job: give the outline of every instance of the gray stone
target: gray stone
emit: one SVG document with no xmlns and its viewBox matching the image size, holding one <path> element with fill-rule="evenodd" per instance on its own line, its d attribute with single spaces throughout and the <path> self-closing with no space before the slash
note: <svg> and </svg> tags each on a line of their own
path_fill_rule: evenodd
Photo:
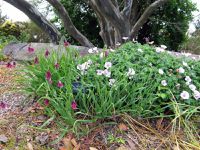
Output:
<svg viewBox="0 0 200 150">
<path fill-rule="evenodd" d="M 0 142 L 3 143 L 7 143 L 8 142 L 8 138 L 3 134 L 1 135 L 0 136 Z"/>
<path fill-rule="evenodd" d="M 11 43 L 6 46 L 5 46 L 3 50 L 3 54 L 10 57 L 14 60 L 19 61 L 30 61 L 34 59 L 36 55 L 37 55 L 44 52 L 47 48 L 50 52 L 53 51 L 59 51 L 61 53 L 65 52 L 65 50 L 64 46 L 55 45 L 51 43 Z M 84 55 L 88 53 L 88 47 L 78 46 L 70 45 L 69 47 L 76 49 L 79 51 L 80 55 Z M 35 49 L 35 51 L 34 53 L 30 53 L 28 52 L 28 48 L 29 46 Z"/>
<path fill-rule="evenodd" d="M 42 135 L 38 136 L 35 138 L 38 143 L 42 145 L 44 145 L 48 143 L 48 138 L 49 138 L 48 134 L 40 134 Z"/>
<path fill-rule="evenodd" d="M 61 53 L 65 52 L 65 50 L 64 46 L 56 45 L 55 45 L 51 43 L 11 43 L 4 47 L 3 52 L 6 56 L 10 56 L 13 60 L 20 61 L 30 61 L 34 59 L 36 55 L 43 52 L 47 49 L 51 52 L 52 51 L 58 51 Z M 166 51 L 170 54 L 176 57 L 185 57 L 196 60 L 200 60 L 200 56 L 192 54 L 188 56 L 189 55 L 182 53 Z M 79 52 L 81 56 L 88 54 L 88 47 L 80 46 L 70 45 L 71 48 L 74 48 L 79 51 Z M 35 50 L 35 52 L 34 53 L 30 53 L 28 52 L 28 48 L 29 46 L 33 47 Z M 100 51 L 103 49 L 99 49 Z"/>
</svg>

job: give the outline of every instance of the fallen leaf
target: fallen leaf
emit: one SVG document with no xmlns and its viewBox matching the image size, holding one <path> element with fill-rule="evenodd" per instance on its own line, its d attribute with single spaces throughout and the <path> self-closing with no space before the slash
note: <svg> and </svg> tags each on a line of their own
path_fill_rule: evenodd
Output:
<svg viewBox="0 0 200 150">
<path fill-rule="evenodd" d="M 124 123 L 120 123 L 118 126 L 121 132 L 122 131 L 127 131 L 128 129 L 128 128 Z"/>
<path fill-rule="evenodd" d="M 65 149 L 62 150 L 72 150 L 73 148 L 72 141 L 71 143 L 71 138 L 67 138 L 67 137 L 63 139 L 63 141 Z"/>
<path fill-rule="evenodd" d="M 29 142 L 28 141 L 27 146 L 28 150 L 33 150 L 33 147 L 31 143 Z"/>
<path fill-rule="evenodd" d="M 78 145 L 75 139 L 73 139 L 75 138 L 71 139 L 71 142 L 75 148 L 77 145 Z"/>
<path fill-rule="evenodd" d="M 79 150 L 81 145 L 79 144 L 72 150 Z"/>
<path fill-rule="evenodd" d="M 2 142 L 3 143 L 7 143 L 8 142 L 8 138 L 3 134 L 1 135 L 0 136 L 0 144 Z"/>
<path fill-rule="evenodd" d="M 137 150 L 136 146 L 133 142 L 133 141 L 129 139 L 125 140 L 127 141 L 129 146 L 131 150 Z"/>
<path fill-rule="evenodd" d="M 124 146 L 120 146 L 120 147 L 115 150 L 130 150 L 128 148 Z"/>
<path fill-rule="evenodd" d="M 99 150 L 93 147 L 88 148 L 91 150 Z"/>
<path fill-rule="evenodd" d="M 163 118 L 159 118 L 161 119 L 158 119 L 156 123 L 156 127 L 158 130 L 162 130 L 163 126 L 162 124 L 163 120 Z"/>
<path fill-rule="evenodd" d="M 60 147 L 59 150 L 68 150 L 64 147 Z"/>
</svg>

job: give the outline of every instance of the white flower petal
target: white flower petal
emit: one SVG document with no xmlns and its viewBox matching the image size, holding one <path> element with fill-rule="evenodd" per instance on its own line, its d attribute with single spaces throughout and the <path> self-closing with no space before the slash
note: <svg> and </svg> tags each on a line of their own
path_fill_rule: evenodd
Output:
<svg viewBox="0 0 200 150">
<path fill-rule="evenodd" d="M 110 62 L 106 62 L 104 66 L 107 70 L 108 69 L 111 67 L 112 67 L 112 63 Z"/>
<path fill-rule="evenodd" d="M 181 95 L 180 93 L 181 98 L 185 100 L 189 99 L 190 96 L 188 92 L 186 91 L 182 91 Z"/>
<path fill-rule="evenodd" d="M 167 86 L 167 81 L 166 80 L 162 80 L 161 83 L 163 86 Z"/>
</svg>

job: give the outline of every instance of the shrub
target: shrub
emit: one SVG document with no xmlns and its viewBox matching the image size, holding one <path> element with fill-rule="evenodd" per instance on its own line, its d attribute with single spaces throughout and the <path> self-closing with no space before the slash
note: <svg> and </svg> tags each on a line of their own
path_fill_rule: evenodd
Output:
<svg viewBox="0 0 200 150">
<path fill-rule="evenodd" d="M 180 51 L 181 51 L 185 50 L 184 51 L 199 55 L 200 55 L 200 30 L 196 30 L 193 35 L 189 38 L 181 45 L 180 46 Z"/>
<path fill-rule="evenodd" d="M 24 80 L 25 90 L 38 96 L 40 104 L 44 105 L 49 115 L 58 115 L 71 125 L 75 123 L 77 115 L 84 115 L 91 119 L 113 117 L 123 113 L 127 113 L 137 117 L 167 117 L 174 116 L 177 110 L 175 106 L 178 105 L 181 111 L 186 115 L 190 115 L 199 113 L 200 97 L 200 63 L 187 59 L 178 59 L 163 51 L 164 48 L 157 48 L 146 45 L 142 45 L 138 43 L 127 43 L 119 47 L 116 51 L 110 50 L 104 50 L 99 54 L 95 48 L 88 51 L 95 54 L 82 57 L 78 56 L 76 51 L 68 47 L 65 54 L 59 50 L 52 52 L 49 56 L 47 51 L 34 60 L 35 65 L 27 66 L 25 79 Z"/>
</svg>

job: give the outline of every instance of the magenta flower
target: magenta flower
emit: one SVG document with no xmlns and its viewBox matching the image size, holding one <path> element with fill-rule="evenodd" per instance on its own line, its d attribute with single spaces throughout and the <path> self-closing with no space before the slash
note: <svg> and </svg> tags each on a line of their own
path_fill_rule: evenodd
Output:
<svg viewBox="0 0 200 150">
<path fill-rule="evenodd" d="M 105 53 L 105 57 L 107 57 L 109 55 L 109 51 L 106 50 Z"/>
<path fill-rule="evenodd" d="M 34 62 L 34 64 L 39 64 L 39 60 L 38 57 L 35 57 Z"/>
<path fill-rule="evenodd" d="M 12 68 L 13 66 L 9 61 L 6 66 L 8 68 Z"/>
<path fill-rule="evenodd" d="M 60 65 L 58 63 L 54 63 L 56 64 L 54 65 L 56 69 L 59 69 Z"/>
<path fill-rule="evenodd" d="M 52 84 L 51 73 L 52 72 L 48 71 L 46 73 L 46 80 L 51 84 Z"/>
<path fill-rule="evenodd" d="M 59 88 L 61 88 L 65 85 L 60 81 L 58 81 L 57 86 Z"/>
<path fill-rule="evenodd" d="M 64 41 L 64 46 L 67 47 L 71 44 L 70 43 L 66 41 Z"/>
<path fill-rule="evenodd" d="M 16 62 L 14 60 L 12 63 L 14 67 L 16 66 Z"/>
<path fill-rule="evenodd" d="M 47 48 L 45 52 L 45 57 L 48 57 L 50 53 Z"/>
<path fill-rule="evenodd" d="M 6 108 L 6 104 L 4 102 L 0 102 L 0 109 L 5 109 Z"/>
<path fill-rule="evenodd" d="M 72 109 L 75 110 L 77 109 L 77 103 L 74 101 L 72 101 L 71 106 Z"/>
<path fill-rule="evenodd" d="M 28 52 L 31 53 L 32 53 L 36 50 L 35 49 L 29 46 L 28 48 Z"/>
<path fill-rule="evenodd" d="M 47 107 L 49 104 L 49 100 L 48 99 L 44 99 L 44 103 Z"/>
</svg>

